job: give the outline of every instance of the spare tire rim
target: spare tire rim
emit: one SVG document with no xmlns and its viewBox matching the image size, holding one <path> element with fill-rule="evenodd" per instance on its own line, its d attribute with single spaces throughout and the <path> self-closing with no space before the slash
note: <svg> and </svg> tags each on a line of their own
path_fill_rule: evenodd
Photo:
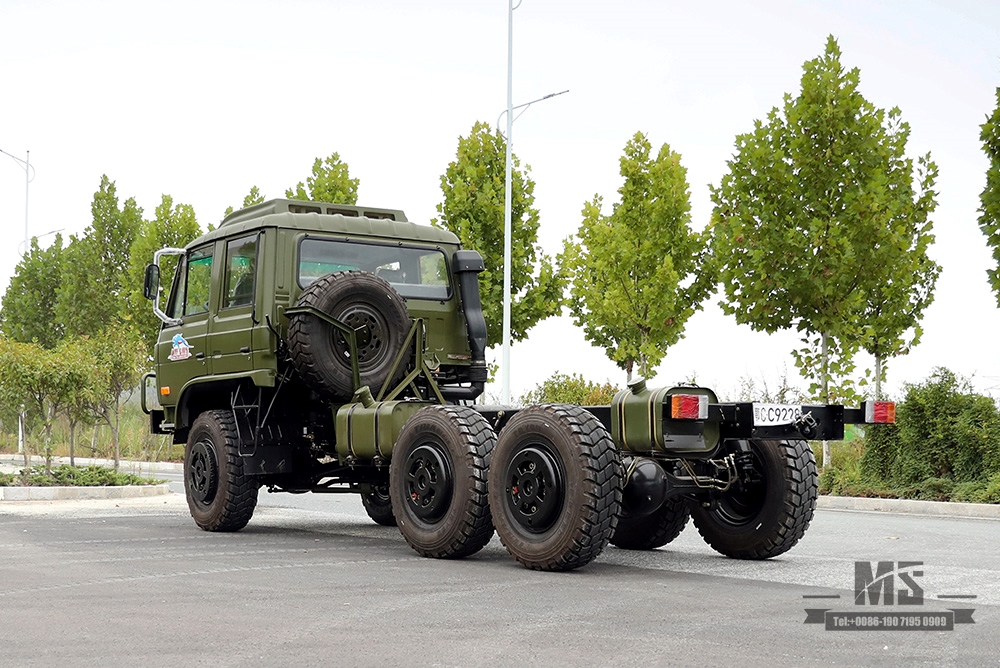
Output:
<svg viewBox="0 0 1000 668">
<path fill-rule="evenodd" d="M 375 308 L 363 303 L 351 303 L 335 317 L 355 331 L 359 370 L 378 369 L 387 359 L 389 352 L 389 328 L 384 318 Z M 334 345 L 337 356 L 349 369 L 350 366 L 350 348 L 344 335 L 338 331 L 334 338 Z"/>
<path fill-rule="evenodd" d="M 428 443 L 415 448 L 408 456 L 404 466 L 405 478 L 405 490 L 408 506 L 416 517 L 428 523 L 435 523 L 441 519 L 449 508 L 453 491 L 453 477 L 450 460 L 438 443 Z"/>
<path fill-rule="evenodd" d="M 506 501 L 509 512 L 517 524 L 531 533 L 542 533 L 549 530 L 556 524 L 562 510 L 565 493 L 565 474 L 560 460 L 544 444 L 532 444 L 516 453 L 507 468 L 506 475 Z"/>
<path fill-rule="evenodd" d="M 194 444 L 191 451 L 188 475 L 188 479 L 191 495 L 194 500 L 202 504 L 208 505 L 214 500 L 218 485 L 218 461 L 214 446 L 210 441 L 202 439 Z"/>
</svg>

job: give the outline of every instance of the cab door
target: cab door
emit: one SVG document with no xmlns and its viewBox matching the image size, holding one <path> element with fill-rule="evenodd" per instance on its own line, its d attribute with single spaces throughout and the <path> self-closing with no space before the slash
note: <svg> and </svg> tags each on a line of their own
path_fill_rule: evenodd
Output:
<svg viewBox="0 0 1000 668">
<path fill-rule="evenodd" d="M 254 329 L 260 324 L 257 315 L 258 264 L 259 248 L 262 236 L 258 233 L 221 242 L 219 250 L 224 254 L 219 305 L 211 321 L 211 351 L 213 373 L 217 375 L 253 370 L 252 354 Z"/>
<path fill-rule="evenodd" d="M 207 350 L 212 279 L 214 260 L 213 245 L 208 245 L 190 251 L 179 263 L 175 288 L 168 305 L 167 316 L 181 320 L 180 324 L 164 326 L 159 337 L 156 352 L 159 386 L 170 390 L 161 397 L 163 404 L 175 404 L 181 389 L 189 380 L 213 373 L 212 360 Z"/>
</svg>

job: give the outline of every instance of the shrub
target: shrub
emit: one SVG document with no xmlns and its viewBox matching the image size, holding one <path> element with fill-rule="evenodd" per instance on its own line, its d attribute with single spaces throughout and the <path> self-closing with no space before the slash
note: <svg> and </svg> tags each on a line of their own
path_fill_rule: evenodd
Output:
<svg viewBox="0 0 1000 668">
<path fill-rule="evenodd" d="M 620 390 L 608 381 L 602 384 L 589 381 L 579 374 L 568 375 L 557 372 L 549 378 L 521 397 L 520 402 L 525 405 L 544 403 L 562 403 L 589 406 L 610 404 L 612 398 Z"/>
</svg>

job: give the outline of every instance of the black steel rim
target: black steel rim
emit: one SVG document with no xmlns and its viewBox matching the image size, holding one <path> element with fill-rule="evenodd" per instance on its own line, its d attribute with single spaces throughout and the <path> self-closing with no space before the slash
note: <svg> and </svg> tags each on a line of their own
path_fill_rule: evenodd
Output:
<svg viewBox="0 0 1000 668">
<path fill-rule="evenodd" d="M 534 444 L 526 447 L 515 454 L 507 468 L 506 475 L 506 498 L 508 510 L 515 521 L 523 528 L 532 533 L 542 533 L 552 528 L 556 523 L 562 510 L 565 493 L 565 473 L 560 459 L 543 444 Z"/>
<path fill-rule="evenodd" d="M 214 500 L 218 486 L 218 461 L 215 449 L 212 443 L 207 440 L 201 440 L 192 445 L 188 475 L 189 489 L 194 500 L 207 506 Z"/>
<path fill-rule="evenodd" d="M 417 446 L 409 455 L 404 465 L 406 494 L 410 509 L 417 518 L 428 523 L 435 523 L 443 517 L 449 507 L 453 490 L 453 476 L 449 457 L 440 445 L 433 443 Z"/>
<path fill-rule="evenodd" d="M 766 471 L 756 446 L 751 443 L 750 452 L 753 463 L 753 475 L 751 480 L 743 476 L 725 493 L 720 496 L 717 507 L 717 514 L 723 522 L 733 526 L 743 526 L 755 521 L 762 509 L 766 500 L 767 480 Z"/>
<path fill-rule="evenodd" d="M 339 320 L 355 331 L 359 370 L 379 368 L 387 358 L 389 351 L 389 328 L 382 315 L 368 304 L 357 303 L 349 305 L 338 317 Z M 350 366 L 350 349 L 344 335 L 338 331 L 333 339 L 337 357 Z"/>
</svg>

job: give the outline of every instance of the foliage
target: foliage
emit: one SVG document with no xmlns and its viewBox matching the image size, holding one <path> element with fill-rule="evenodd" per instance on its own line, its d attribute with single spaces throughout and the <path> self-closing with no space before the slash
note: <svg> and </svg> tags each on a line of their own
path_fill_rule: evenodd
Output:
<svg viewBox="0 0 1000 668">
<path fill-rule="evenodd" d="M 49 471 L 24 468 L 17 474 L 0 474 L 0 486 L 22 485 L 27 486 L 81 486 L 90 487 L 105 486 L 150 485 L 160 484 L 167 481 L 153 479 L 130 473 L 125 473 L 98 466 L 77 467 L 64 464 Z"/>
<path fill-rule="evenodd" d="M 143 296 L 143 284 L 146 265 L 151 262 L 156 251 L 165 247 L 182 248 L 199 236 L 200 230 L 192 205 L 179 203 L 175 205 L 172 196 L 164 194 L 152 220 L 143 220 L 131 246 L 124 320 L 131 322 L 140 333 L 145 350 L 149 354 L 155 344 L 161 323 L 152 311 L 150 304 Z M 160 262 L 160 289 L 169 292 L 177 262 L 177 256 L 162 256 Z"/>
<path fill-rule="evenodd" d="M 987 270 L 989 283 L 996 294 L 998 305 L 1000 305 L 1000 87 L 996 88 L 997 107 L 981 126 L 980 138 L 983 143 L 983 149 L 989 161 L 986 177 L 987 184 L 981 194 L 980 216 L 978 222 L 983 233 L 987 238 L 987 244 L 992 249 L 997 268 Z"/>
<path fill-rule="evenodd" d="M 436 207 L 440 217 L 431 221 L 433 225 L 454 232 L 465 247 L 480 251 L 487 269 L 479 275 L 481 297 L 488 331 L 488 346 L 502 343 L 506 144 L 502 135 L 483 122 L 476 122 L 467 137 L 459 137 L 456 159 L 450 163 L 441 178 L 443 201 Z M 534 181 L 529 177 L 530 167 L 522 168 L 516 156 L 512 155 L 511 214 L 512 242 L 511 269 L 511 336 L 513 341 L 523 340 L 531 328 L 541 320 L 560 312 L 565 280 L 550 258 L 543 253 L 537 243 L 540 216 L 534 206 Z"/>
<path fill-rule="evenodd" d="M 869 426 L 866 430 L 866 449 L 860 463 L 862 472 L 867 479 L 898 487 L 918 485 L 929 479 L 947 478 L 958 483 L 981 481 L 1000 472 L 1000 411 L 991 398 L 973 393 L 968 381 L 943 368 L 937 368 L 924 383 L 906 385 L 904 400 L 897 405 L 897 425 Z"/>
<path fill-rule="evenodd" d="M 105 174 L 92 204 L 93 223 L 86 229 L 83 237 L 72 237 L 64 256 L 62 280 L 57 294 L 56 313 L 57 319 L 64 324 L 66 335 L 93 335 L 114 324 L 126 310 L 125 296 L 132 286 L 128 285 L 131 248 L 142 222 L 142 211 L 133 198 L 129 198 L 120 208 L 115 184 Z"/>
<path fill-rule="evenodd" d="M 581 405 L 585 406 L 608 405 L 619 389 L 608 381 L 602 384 L 587 380 L 580 374 L 564 374 L 557 372 L 531 390 L 520 397 L 521 405 L 531 405 L 545 403 L 560 403 Z"/>
<path fill-rule="evenodd" d="M 264 202 L 265 198 L 256 185 L 253 185 L 248 194 L 244 197 L 241 209 L 247 208 Z M 228 206 L 224 214 L 224 218 L 234 212 L 234 207 Z"/>
<path fill-rule="evenodd" d="M 53 348 L 62 336 L 62 325 L 55 316 L 55 308 L 57 293 L 61 280 L 64 250 L 62 236 L 57 234 L 53 243 L 48 248 L 40 249 L 37 238 L 32 238 L 30 246 L 18 265 L 3 298 L 0 313 L 3 334 L 10 339 L 26 343 L 35 341 L 45 348 Z"/>
<path fill-rule="evenodd" d="M 146 359 L 138 332 L 128 325 L 118 330 L 107 330 L 91 341 L 98 372 L 93 402 L 89 410 L 112 429 L 113 456 L 116 469 L 120 459 L 120 430 L 121 406 L 124 399 L 131 395 L 138 383 L 140 374 Z"/>
<path fill-rule="evenodd" d="M 295 186 L 286 190 L 286 197 L 293 199 L 355 205 L 357 201 L 357 192 L 360 179 L 350 178 L 348 165 L 340 159 L 339 153 L 335 152 L 325 159 L 316 158 L 313 164 L 311 174 L 306 180 L 304 185 L 301 181 Z"/>
<path fill-rule="evenodd" d="M 618 190 L 620 197 L 609 216 L 602 213 L 602 198 L 598 195 L 584 205 L 583 221 L 575 239 L 567 239 L 562 261 L 572 280 L 570 308 L 577 325 L 583 327 L 587 340 L 598 346 L 630 376 L 636 364 L 641 375 L 648 378 L 670 347 L 682 337 L 684 326 L 711 291 L 715 281 L 707 256 L 707 235 L 690 230 L 690 198 L 685 169 L 680 163 L 680 156 L 664 143 L 654 160 L 651 156 L 651 145 L 643 133 L 636 133 L 626 144 L 619 168 L 625 183 Z"/>
<path fill-rule="evenodd" d="M 770 332 L 794 327 L 804 334 L 806 346 L 795 358 L 803 373 L 814 381 L 810 391 L 827 402 L 824 390 L 833 375 L 851 372 L 850 363 L 831 364 L 821 350 L 828 346 L 839 360 L 849 360 L 862 345 L 878 355 L 899 355 L 920 336 L 917 323 L 929 300 L 939 268 L 925 256 L 932 238 L 927 217 L 933 209 L 936 168 L 927 155 L 920 160 L 920 195 L 912 189 L 913 165 L 903 154 L 909 131 L 898 109 L 878 110 L 859 93 L 860 71 L 842 67 L 839 47 L 831 35 L 823 55 L 805 63 L 799 96 L 786 95 L 782 109 L 772 108 L 765 123 L 756 120 L 753 132 L 736 137 L 737 153 L 719 187 L 711 189 L 715 207 L 714 248 L 726 293 L 723 309 L 756 330 Z"/>
<path fill-rule="evenodd" d="M 0 399 L 12 406 L 25 406 L 33 420 L 27 424 L 40 424 L 44 434 L 43 445 L 48 467 L 52 454 L 51 430 L 54 419 L 73 399 L 74 395 L 89 382 L 89 361 L 72 348 L 62 345 L 50 351 L 35 343 L 23 343 L 5 340 L 0 347 Z"/>
</svg>

